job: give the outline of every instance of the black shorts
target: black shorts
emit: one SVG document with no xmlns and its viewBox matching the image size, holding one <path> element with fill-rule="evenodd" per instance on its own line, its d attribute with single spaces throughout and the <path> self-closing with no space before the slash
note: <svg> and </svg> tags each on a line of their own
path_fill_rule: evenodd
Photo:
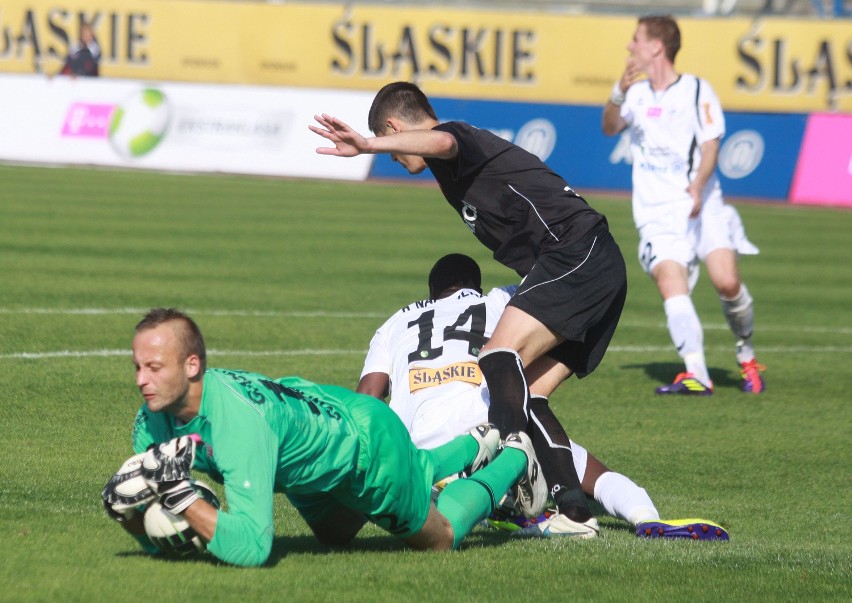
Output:
<svg viewBox="0 0 852 603">
<path fill-rule="evenodd" d="M 549 351 L 548 355 L 566 365 L 580 378 L 594 371 L 602 359 L 613 335 L 625 303 L 627 287 L 625 263 L 621 251 L 605 225 L 601 224 L 593 229 L 580 241 L 568 247 L 547 251 L 541 255 L 508 304 L 528 313 L 567 340 Z"/>
</svg>

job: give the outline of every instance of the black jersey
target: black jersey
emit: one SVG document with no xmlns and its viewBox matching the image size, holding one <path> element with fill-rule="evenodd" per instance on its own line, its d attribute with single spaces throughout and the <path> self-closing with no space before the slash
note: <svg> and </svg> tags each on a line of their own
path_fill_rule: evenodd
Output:
<svg viewBox="0 0 852 603">
<path fill-rule="evenodd" d="M 476 237 L 492 251 L 495 259 L 523 276 L 529 272 L 540 254 L 549 249 L 565 247 L 575 242 L 605 218 L 593 209 L 559 176 L 534 155 L 488 131 L 460 122 L 446 122 L 433 129 L 451 133 L 457 140 L 459 156 L 450 160 L 431 158 L 425 159 L 448 202 L 453 206 Z"/>
</svg>

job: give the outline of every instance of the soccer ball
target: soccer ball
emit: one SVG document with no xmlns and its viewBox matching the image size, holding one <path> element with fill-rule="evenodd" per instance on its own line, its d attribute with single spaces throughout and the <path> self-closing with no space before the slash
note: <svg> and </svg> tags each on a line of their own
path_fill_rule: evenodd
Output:
<svg viewBox="0 0 852 603">
<path fill-rule="evenodd" d="M 165 94 L 158 89 L 147 88 L 133 94 L 114 109 L 109 128 L 109 141 L 117 153 L 127 160 L 141 157 L 152 151 L 164 137 L 170 121 L 170 107 Z"/>
<path fill-rule="evenodd" d="M 153 502 L 146 510 L 144 516 L 144 527 L 148 537 L 161 553 L 173 556 L 185 557 L 199 554 L 206 549 L 206 544 L 183 517 L 165 510 L 159 502 Z M 207 485 L 200 481 L 194 480 L 192 485 L 201 497 L 216 508 L 220 508 L 220 503 L 216 495 Z"/>
</svg>

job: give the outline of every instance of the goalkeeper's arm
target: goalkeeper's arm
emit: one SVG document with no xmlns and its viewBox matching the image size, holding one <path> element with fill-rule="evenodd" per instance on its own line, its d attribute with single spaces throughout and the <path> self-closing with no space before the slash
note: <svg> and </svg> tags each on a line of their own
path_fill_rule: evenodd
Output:
<svg viewBox="0 0 852 603">
<path fill-rule="evenodd" d="M 196 533 L 207 543 L 211 541 L 216 530 L 218 513 L 216 508 L 203 499 L 199 498 L 186 509 L 182 514 L 184 518 L 191 526 Z"/>
<path fill-rule="evenodd" d="M 217 509 L 202 499 L 191 485 L 190 474 L 194 461 L 196 444 L 201 441 L 198 435 L 176 438 L 166 443 L 151 445 L 143 457 L 141 472 L 146 484 L 157 497 L 165 509 L 176 514 L 181 514 L 203 540 L 208 543 L 212 540 L 217 524 Z"/>
</svg>

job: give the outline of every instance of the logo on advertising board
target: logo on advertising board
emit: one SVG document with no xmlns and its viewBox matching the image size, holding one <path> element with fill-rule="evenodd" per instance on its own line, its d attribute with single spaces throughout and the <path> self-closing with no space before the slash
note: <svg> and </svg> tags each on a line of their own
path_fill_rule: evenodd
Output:
<svg viewBox="0 0 852 603">
<path fill-rule="evenodd" d="M 719 153 L 718 166 L 723 175 L 731 179 L 740 179 L 749 176 L 761 163 L 764 153 L 765 145 L 763 137 L 756 130 L 741 130 L 736 132 L 723 143 Z"/>
<path fill-rule="evenodd" d="M 122 102 L 113 104 L 103 103 L 72 102 L 67 110 L 61 132 L 62 137 L 86 138 L 107 140 L 110 146 L 121 159 L 129 162 L 145 157 L 162 146 L 163 141 L 168 138 L 168 147 L 189 147 L 205 153 L 231 153 L 244 150 L 257 150 L 274 151 L 282 146 L 292 121 L 292 116 L 289 111 L 248 109 L 240 106 L 214 106 L 189 102 L 185 104 L 172 102 L 163 91 L 153 88 L 142 88 L 128 95 Z"/>
<path fill-rule="evenodd" d="M 171 110 L 167 98 L 161 91 L 151 88 L 145 88 L 131 94 L 123 102 L 116 104 L 75 102 L 69 106 L 61 131 L 62 137 L 80 137 L 102 139 L 107 139 L 118 155 L 125 159 L 135 159 L 146 155 L 155 149 L 165 137 L 170 120 Z"/>
<path fill-rule="evenodd" d="M 538 118 L 527 122 L 520 128 L 514 138 L 514 144 L 526 150 L 536 156 L 542 161 L 546 161 L 549 158 L 555 147 L 557 138 L 557 132 L 553 123 L 546 119 Z"/>
<path fill-rule="evenodd" d="M 117 106 L 110 123 L 109 140 L 113 148 L 118 154 L 127 159 L 139 158 L 149 153 L 156 148 L 163 139 L 169 126 L 171 111 L 167 98 L 161 91 L 151 88 L 146 88 L 130 96 L 121 104 Z"/>
</svg>

